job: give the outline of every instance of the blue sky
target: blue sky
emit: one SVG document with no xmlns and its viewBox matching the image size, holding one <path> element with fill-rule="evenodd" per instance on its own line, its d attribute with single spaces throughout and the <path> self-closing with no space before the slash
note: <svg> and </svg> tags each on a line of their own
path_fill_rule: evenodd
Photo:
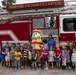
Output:
<svg viewBox="0 0 76 75">
<path fill-rule="evenodd" d="M 23 4 L 23 3 L 42 2 L 42 1 L 54 1 L 54 0 L 16 0 L 17 1 L 17 4 Z M 0 6 L 2 6 L 1 3 L 2 0 L 0 0 Z M 73 0 L 67 0 L 67 1 L 73 1 Z M 56 0 L 55 0 L 56 1 Z M 65 0 L 66 1 L 66 0 Z"/>
</svg>

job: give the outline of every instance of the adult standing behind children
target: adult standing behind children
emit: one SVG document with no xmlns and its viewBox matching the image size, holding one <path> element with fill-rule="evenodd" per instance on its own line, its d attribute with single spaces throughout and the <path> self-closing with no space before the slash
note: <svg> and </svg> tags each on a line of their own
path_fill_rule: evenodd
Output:
<svg viewBox="0 0 76 75">
<path fill-rule="evenodd" d="M 53 38 L 51 34 L 49 34 L 47 42 L 48 48 L 49 51 L 51 46 L 54 47 L 56 44 L 56 42 Z"/>
</svg>

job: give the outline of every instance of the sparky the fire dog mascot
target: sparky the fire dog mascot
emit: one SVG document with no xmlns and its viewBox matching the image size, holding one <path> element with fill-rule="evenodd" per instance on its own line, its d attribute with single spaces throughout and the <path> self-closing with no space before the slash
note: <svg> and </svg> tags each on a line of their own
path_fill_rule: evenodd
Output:
<svg viewBox="0 0 76 75">
<path fill-rule="evenodd" d="M 32 42 L 35 46 L 35 50 L 36 49 L 38 53 L 37 54 L 37 58 L 38 66 L 41 66 L 40 61 L 40 54 L 39 49 L 40 51 L 40 46 L 42 43 L 42 38 L 41 40 L 42 34 L 43 33 L 39 30 L 35 29 L 34 31 L 33 29 L 32 38 Z"/>
</svg>

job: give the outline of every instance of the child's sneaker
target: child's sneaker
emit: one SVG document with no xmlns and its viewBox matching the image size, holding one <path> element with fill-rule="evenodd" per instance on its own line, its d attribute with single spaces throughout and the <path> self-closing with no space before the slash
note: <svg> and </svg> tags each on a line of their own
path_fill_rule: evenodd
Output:
<svg viewBox="0 0 76 75">
<path fill-rule="evenodd" d="M 34 67 L 32 67 L 31 70 L 34 70 Z"/>
<path fill-rule="evenodd" d="M 34 70 L 36 70 L 36 67 L 34 67 Z"/>
<path fill-rule="evenodd" d="M 17 69 L 20 70 L 20 68 Z"/>
<path fill-rule="evenodd" d="M 44 69 L 44 67 L 41 67 L 41 69 Z"/>
<path fill-rule="evenodd" d="M 76 72 L 76 69 L 75 70 Z"/>
<path fill-rule="evenodd" d="M 27 66 L 24 67 L 27 69 Z"/>
<path fill-rule="evenodd" d="M 17 70 L 17 68 L 14 69 Z"/>
<path fill-rule="evenodd" d="M 71 68 L 72 67 L 68 67 L 70 71 Z"/>
<path fill-rule="evenodd" d="M 54 69 L 54 67 L 53 67 L 50 69 Z"/>
<path fill-rule="evenodd" d="M 46 67 L 45 70 L 48 70 L 48 67 Z"/>
</svg>

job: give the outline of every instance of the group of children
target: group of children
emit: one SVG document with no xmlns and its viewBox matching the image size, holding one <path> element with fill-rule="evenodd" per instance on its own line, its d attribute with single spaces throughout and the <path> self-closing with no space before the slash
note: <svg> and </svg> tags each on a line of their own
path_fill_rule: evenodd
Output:
<svg viewBox="0 0 76 75">
<path fill-rule="evenodd" d="M 34 44 L 29 45 L 25 44 L 21 46 L 18 42 L 16 46 L 14 45 L 16 44 L 12 44 L 12 46 L 10 47 L 6 45 L 2 50 L 1 52 L 0 50 L 0 57 L 2 65 L 3 67 L 4 65 L 8 67 L 9 66 L 15 67 L 15 70 L 20 70 L 22 65 L 23 66 L 26 68 L 29 66 L 29 68 L 30 66 L 32 70 L 36 70 L 38 62 L 37 64 L 38 57 L 37 59 L 38 53 L 40 54 L 39 59 L 41 61 L 40 65 L 41 63 L 41 69 L 43 69 L 48 70 L 51 66 L 51 69 L 54 69 L 54 67 L 65 69 L 68 68 L 68 69 L 72 69 L 73 68 L 76 72 L 76 48 L 72 48 L 72 46 L 70 46 L 62 45 L 60 48 L 59 44 L 56 44 L 55 47 L 51 46 L 49 51 L 48 48 L 47 44 L 44 44 L 40 45 L 41 49 L 42 50 L 37 50 L 34 48 Z"/>
<path fill-rule="evenodd" d="M 2 65 L 2 66 L 11 67 L 15 67 L 15 70 L 20 70 L 22 65 L 23 67 L 24 65 L 24 69 L 25 68 L 29 67 L 27 66 L 32 67 L 33 70 L 36 70 L 37 65 L 36 62 L 37 55 L 37 51 L 34 47 L 34 44 L 31 44 L 31 46 L 26 44 L 22 45 L 20 45 L 20 43 L 15 44 L 13 43 L 10 48 L 8 41 L 4 47 L 3 46 L 1 51 L 0 49 L 0 61 Z"/>
</svg>

